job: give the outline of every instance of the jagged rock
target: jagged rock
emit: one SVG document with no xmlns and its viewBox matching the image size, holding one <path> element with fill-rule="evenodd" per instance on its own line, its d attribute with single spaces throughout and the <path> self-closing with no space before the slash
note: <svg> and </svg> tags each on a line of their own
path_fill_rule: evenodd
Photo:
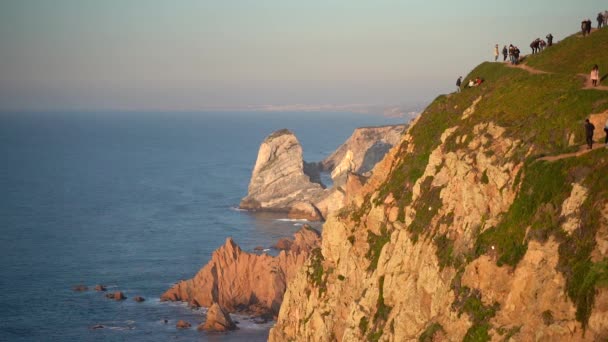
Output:
<svg viewBox="0 0 608 342">
<path fill-rule="evenodd" d="M 308 257 L 310 251 L 320 245 L 320 234 L 308 226 L 304 226 L 294 236 L 294 240 L 289 251 L 282 251 L 275 258 L 266 254 L 259 255 L 245 252 L 230 238 L 226 240 L 225 244 L 214 252 L 210 261 L 191 279 L 179 282 L 161 296 L 161 300 L 193 302 L 200 306 L 211 307 L 215 302 L 230 312 L 240 311 L 257 315 L 266 314 L 276 315 L 279 311 L 286 285 Z"/>
<path fill-rule="evenodd" d="M 88 287 L 86 285 L 81 284 L 73 286 L 72 290 L 76 292 L 81 292 L 88 291 Z"/>
<path fill-rule="evenodd" d="M 107 288 L 103 285 L 100 284 L 96 285 L 94 289 L 99 292 L 103 292 L 107 291 Z"/>
<path fill-rule="evenodd" d="M 222 332 L 237 329 L 236 324 L 232 320 L 228 312 L 224 309 L 217 303 L 213 303 L 213 304 L 209 309 L 207 313 L 207 317 L 205 323 L 198 326 L 197 330 L 202 330 L 212 332 Z"/>
<path fill-rule="evenodd" d="M 255 246 L 253 250 L 257 252 L 260 252 L 264 250 L 264 247 L 260 246 Z"/>
<path fill-rule="evenodd" d="M 93 330 L 102 329 L 105 327 L 103 325 L 99 324 L 93 326 L 89 329 Z"/>
<path fill-rule="evenodd" d="M 136 302 L 144 302 L 145 300 L 145 298 L 141 296 L 136 296 L 132 299 Z"/>
<path fill-rule="evenodd" d="M 117 301 L 125 300 L 126 298 L 126 296 L 120 291 L 114 291 L 116 292 L 106 294 L 105 296 L 109 299 L 113 299 Z"/>
<path fill-rule="evenodd" d="M 304 172 L 317 169 L 313 175 L 312 180 L 320 179 L 317 168 L 305 163 L 302 158 L 302 149 L 300 143 L 291 131 L 284 129 L 273 133 L 264 140 L 260 147 L 248 189 L 248 195 L 240 202 L 240 207 L 244 209 L 273 211 L 289 213 L 293 216 L 304 213 L 305 218 L 319 219 L 311 203 L 317 202 L 325 196 L 324 186 L 311 180 L 311 177 Z M 301 203 L 305 203 L 309 207 L 303 208 Z M 297 204 L 300 207 L 294 208 Z"/>
<path fill-rule="evenodd" d="M 389 125 L 391 126 L 367 127 L 357 128 L 344 144 L 343 144 L 333 153 L 321 162 L 322 169 L 328 171 L 332 171 L 332 178 L 335 180 L 345 173 L 349 172 L 364 173 L 370 171 L 377 162 L 381 160 L 389 149 L 400 141 L 407 125 Z"/>
<path fill-rule="evenodd" d="M 178 320 L 176 324 L 176 328 L 181 329 L 186 329 L 191 327 L 191 323 L 188 322 L 184 320 Z"/>
<path fill-rule="evenodd" d="M 286 238 L 282 238 L 277 241 L 277 243 L 273 246 L 275 249 L 284 250 L 289 250 L 291 247 L 293 243 L 291 239 Z"/>
</svg>

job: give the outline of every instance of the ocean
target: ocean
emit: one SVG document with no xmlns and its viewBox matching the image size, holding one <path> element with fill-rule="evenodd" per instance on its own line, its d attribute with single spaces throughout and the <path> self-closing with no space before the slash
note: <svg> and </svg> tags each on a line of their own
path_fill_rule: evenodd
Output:
<svg viewBox="0 0 608 342">
<path fill-rule="evenodd" d="M 0 113 L 0 187 L 2 194 L 0 201 L 0 341 L 265 341 L 272 323 L 257 324 L 246 317 L 237 317 L 240 329 L 231 333 L 211 334 L 196 331 L 195 327 L 204 320 L 204 310 L 192 310 L 180 303 L 159 302 L 159 296 L 178 280 L 190 278 L 210 259 L 212 252 L 230 236 L 245 250 L 271 245 L 280 237 L 290 236 L 302 225 L 275 215 L 259 215 L 234 209 L 245 194 L 260 143 L 274 130 L 286 127 L 294 132 L 303 146 L 305 161 L 320 161 L 347 139 L 356 127 L 401 123 L 405 120 L 374 115 L 342 113 L 113 113 Z M 109 290 L 122 290 L 129 299 L 121 302 L 106 299 L 102 293 L 91 290 L 97 284 L 105 284 Z M 179 318 L 193 323 L 192 329 L 178 330 L 174 325 Z M 72 286 L 86 284 L 90 291 L 74 293 Z M 136 303 L 131 299 L 138 295 L 145 297 L 146 302 Z M 104 329 L 90 329 L 96 325 L 103 325 Z"/>
</svg>

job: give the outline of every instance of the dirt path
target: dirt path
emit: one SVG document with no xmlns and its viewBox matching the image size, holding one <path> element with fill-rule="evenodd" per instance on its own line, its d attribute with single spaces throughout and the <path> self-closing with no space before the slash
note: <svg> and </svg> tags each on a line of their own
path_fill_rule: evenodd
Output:
<svg viewBox="0 0 608 342">
<path fill-rule="evenodd" d="M 579 76 L 583 78 L 584 78 L 584 84 L 583 89 L 590 89 L 601 90 L 605 91 L 608 90 L 608 86 L 604 85 L 601 85 L 601 84 L 595 87 L 592 85 L 589 74 L 576 74 Z"/>
<path fill-rule="evenodd" d="M 588 149 L 587 145 L 584 145 L 580 147 L 579 151 L 575 152 L 557 155 L 552 156 L 548 156 L 537 159 L 536 161 L 547 161 L 551 162 L 567 158 L 576 157 L 583 155 L 597 149 L 606 149 L 606 145 L 604 143 L 600 142 L 594 142 L 593 146 L 593 150 Z"/>
<path fill-rule="evenodd" d="M 515 65 L 513 65 L 509 63 L 507 63 L 507 67 L 513 68 L 517 68 L 525 70 L 532 74 L 551 74 L 548 72 L 533 68 L 527 65 L 522 63 Z"/>
</svg>

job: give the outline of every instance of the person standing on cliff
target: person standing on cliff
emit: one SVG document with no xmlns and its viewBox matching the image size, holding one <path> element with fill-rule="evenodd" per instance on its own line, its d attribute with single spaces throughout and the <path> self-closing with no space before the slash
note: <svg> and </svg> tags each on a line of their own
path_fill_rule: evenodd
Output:
<svg viewBox="0 0 608 342">
<path fill-rule="evenodd" d="M 550 33 L 546 36 L 547 40 L 547 46 L 552 46 L 553 41 L 553 37 L 551 33 Z"/>
<path fill-rule="evenodd" d="M 599 68 L 597 64 L 592 68 L 590 75 L 590 78 L 593 86 L 595 87 L 598 85 L 599 79 Z"/>
<path fill-rule="evenodd" d="M 605 144 L 607 149 L 608 147 L 608 118 L 607 120 L 604 127 L 604 131 L 606 135 L 605 140 Z"/>
<path fill-rule="evenodd" d="M 602 12 L 598 13 L 597 18 L 596 17 L 598 24 L 598 28 L 599 30 L 602 26 L 604 22 L 604 18 L 602 13 L 600 13 Z"/>
<path fill-rule="evenodd" d="M 461 89 L 462 80 L 462 76 L 461 76 L 457 79 L 456 84 L 457 88 L 457 92 L 460 93 Z"/>
<path fill-rule="evenodd" d="M 585 122 L 585 126 L 586 142 L 589 149 L 592 149 L 593 141 L 593 135 L 595 127 L 589 120 L 590 119 L 586 119 Z"/>
<path fill-rule="evenodd" d="M 508 52 L 507 46 L 505 44 L 502 50 L 503 58 L 503 62 L 505 62 L 507 58 Z"/>
<path fill-rule="evenodd" d="M 497 43 L 494 48 L 494 52 L 495 62 L 497 62 L 499 55 L 499 46 Z"/>
</svg>

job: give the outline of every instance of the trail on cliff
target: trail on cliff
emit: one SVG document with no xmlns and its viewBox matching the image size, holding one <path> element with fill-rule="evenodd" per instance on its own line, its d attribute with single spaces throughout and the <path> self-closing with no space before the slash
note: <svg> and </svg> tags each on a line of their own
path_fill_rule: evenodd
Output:
<svg viewBox="0 0 608 342">
<path fill-rule="evenodd" d="M 590 116 L 599 132 L 605 120 L 592 113 L 607 113 L 608 105 L 604 92 L 582 89 L 576 75 L 587 71 L 589 60 L 608 66 L 608 29 L 596 31 L 590 38 L 567 37 L 542 53 L 527 57 L 525 73 L 498 63 L 481 63 L 465 78 L 482 77 L 486 82 L 458 93 L 438 96 L 409 128 L 402 140 L 376 167 L 371 177 L 344 200 L 348 205 L 324 224 L 321 253 L 315 253 L 289 284 L 277 321 L 270 333 L 269 341 L 371 341 L 452 340 L 478 341 L 501 340 L 594 341 L 608 338 L 608 176 L 608 153 L 599 150 L 602 144 L 595 144 L 594 153 L 572 152 L 573 146 L 581 146 L 585 141 L 583 121 Z M 550 163 L 530 162 L 537 154 Z"/>
</svg>

